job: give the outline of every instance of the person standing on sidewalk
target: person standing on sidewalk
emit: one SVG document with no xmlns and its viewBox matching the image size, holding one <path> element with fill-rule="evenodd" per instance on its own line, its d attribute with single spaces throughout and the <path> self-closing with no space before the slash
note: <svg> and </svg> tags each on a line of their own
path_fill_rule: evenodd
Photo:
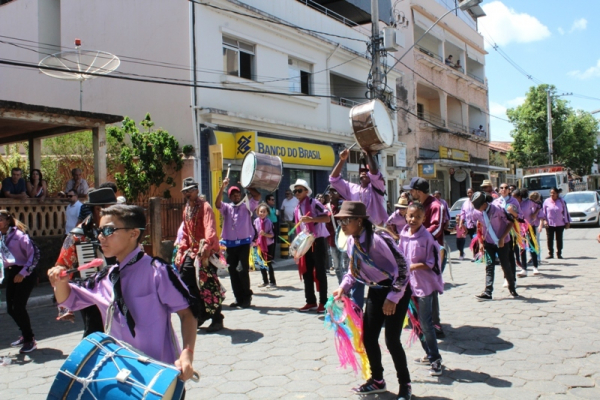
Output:
<svg viewBox="0 0 600 400">
<path fill-rule="evenodd" d="M 518 199 L 512 197 L 509 185 L 506 183 L 501 183 L 499 187 L 499 197 L 493 200 L 493 204 L 497 205 L 513 215 L 514 218 L 522 218 L 522 215 Z M 506 239 L 505 243 L 509 250 L 509 258 L 512 274 L 515 280 L 515 288 L 516 286 L 516 272 L 517 274 L 516 265 L 516 254 L 518 254 L 518 245 L 512 240 L 510 234 Z M 508 282 L 505 278 L 504 287 L 509 287 Z"/>
<path fill-rule="evenodd" d="M 216 222 L 214 213 L 209 203 L 200 199 L 199 194 L 198 183 L 190 176 L 183 181 L 182 192 L 188 202 L 183 211 L 183 221 L 181 227 L 181 236 L 178 241 L 178 246 L 175 258 L 175 264 L 179 270 L 181 279 L 186 285 L 191 295 L 198 299 L 198 310 L 194 311 L 199 317 L 197 327 L 199 328 L 206 320 L 211 319 L 211 323 L 207 329 L 208 334 L 223 329 L 223 319 L 222 308 L 223 296 L 217 270 L 208 260 L 211 255 L 220 251 L 216 230 Z M 198 277 L 195 266 L 195 262 L 199 262 Z"/>
<path fill-rule="evenodd" d="M 337 301 L 354 286 L 356 281 L 361 281 L 369 286 L 366 308 L 363 318 L 363 342 L 370 365 L 371 375 L 367 382 L 353 390 L 360 395 L 387 392 L 383 372 L 382 357 L 379 338 L 382 329 L 385 324 L 385 342 L 394 364 L 399 384 L 398 400 L 410 400 L 412 393 L 410 373 L 408 369 L 406 355 L 401 343 L 401 334 L 412 292 L 409 283 L 409 273 L 406 262 L 392 236 L 386 231 L 375 233 L 366 208 L 362 202 L 354 201 L 345 201 L 342 205 L 340 211 L 335 217 L 340 223 L 344 232 L 348 236 L 347 253 L 350 259 L 349 269 L 339 287 L 332 294 Z"/>
<path fill-rule="evenodd" d="M 268 217 L 270 208 L 266 203 L 262 203 L 257 206 L 256 211 L 258 216 L 253 222 L 256 233 L 256 241 L 254 245 L 258 246 L 264 259 L 268 269 L 268 275 L 266 269 L 260 269 L 264 283 L 258 286 L 260 287 L 265 287 L 269 286 L 273 288 L 276 287 L 276 283 L 273 266 L 275 254 L 274 225 Z"/>
<path fill-rule="evenodd" d="M 229 178 L 225 178 L 220 189 L 215 201 L 215 206 L 221 213 L 223 218 L 222 241 L 227 249 L 226 258 L 233 292 L 236 300 L 229 306 L 233 308 L 250 308 L 253 293 L 250 287 L 249 264 L 250 246 L 255 234 L 252 219 L 252 215 L 258 204 L 261 197 L 260 193 L 254 189 L 248 189 L 251 196 L 247 203 L 242 198 L 241 190 L 236 186 L 229 187 L 228 196 L 232 203 L 222 202 L 224 189 L 229 185 Z"/>
<path fill-rule="evenodd" d="M 66 222 L 65 227 L 65 236 L 70 234 L 71 230 L 77 226 L 78 221 L 78 217 L 82 204 L 79 200 L 76 193 L 72 190 L 67 193 L 68 204 L 65 211 Z"/>
<path fill-rule="evenodd" d="M 506 237 L 509 235 L 514 223 L 514 217 L 503 208 L 493 204 L 493 197 L 483 192 L 475 192 L 471 200 L 476 211 L 474 214 L 476 219 L 481 225 L 483 230 L 485 254 L 484 259 L 486 263 L 486 286 L 484 291 L 480 294 L 475 296 L 478 300 L 492 300 L 493 287 L 495 270 L 495 258 L 498 257 L 506 279 L 511 296 L 518 297 L 515 287 L 515 280 L 512 275 L 512 271 L 509 259 L 509 248 L 505 244 Z"/>
<path fill-rule="evenodd" d="M 11 343 L 11 347 L 21 347 L 20 353 L 28 353 L 36 350 L 37 346 L 26 306 L 34 286 L 37 282 L 37 276 L 34 270 L 39 260 L 39 249 L 36 253 L 36 248 L 32 240 L 27 233 L 28 227 L 15 218 L 6 210 L 0 210 L 1 254 L 5 273 L 7 313 L 11 316 L 21 331 L 21 337 L 16 341 Z"/>
<path fill-rule="evenodd" d="M 429 372 L 432 377 L 442 375 L 442 359 L 438 349 L 437 340 L 432 317 L 432 309 L 433 293 L 443 293 L 444 286 L 439 255 L 439 245 L 423 225 L 424 215 L 424 209 L 420 203 L 412 203 L 407 210 L 407 224 L 400 233 L 400 249 L 410 267 L 410 283 L 412 294 L 417 300 L 419 321 L 423 334 L 420 338 L 421 343 L 426 355 L 414 361 L 417 363 L 431 366 Z"/>
<path fill-rule="evenodd" d="M 339 224 L 335 217 L 339 211 L 341 202 L 343 201 L 336 189 L 329 187 L 329 193 L 330 201 L 325 206 L 330 214 L 330 220 L 327 224 L 328 230 L 330 234 L 328 238 L 328 242 L 332 263 L 332 268 L 340 284 L 347 270 L 348 260 L 345 245 L 342 249 L 338 248 L 337 235 L 338 229 L 341 229 Z M 345 236 L 342 231 L 341 234 Z"/>
<path fill-rule="evenodd" d="M 283 222 L 288 225 L 288 232 L 291 232 L 295 224 L 294 221 L 294 212 L 296 207 L 298 203 L 298 199 L 292 194 L 292 190 L 285 190 L 285 198 L 282 202 L 280 209 L 283 218 Z M 294 235 L 293 233 L 288 235 L 288 239 L 289 243 L 293 243 Z"/>
<path fill-rule="evenodd" d="M 467 199 L 463 203 L 461 209 L 460 216 L 460 220 L 457 224 L 457 227 L 464 226 L 462 227 L 466 228 L 467 234 L 471 240 L 475 237 L 477 227 L 473 216 L 474 208 L 470 200 L 474 192 L 472 188 L 468 188 L 467 191 Z"/>
<path fill-rule="evenodd" d="M 549 255 L 545 258 L 550 259 L 554 258 L 554 238 L 556 234 L 557 256 L 558 259 L 562 259 L 563 241 L 563 234 L 565 229 L 569 229 L 571 220 L 565 201 L 559 197 L 561 190 L 555 187 L 553 187 L 550 192 L 550 197 L 544 201 L 542 208 L 544 216 L 547 238 L 547 243 Z"/>
</svg>

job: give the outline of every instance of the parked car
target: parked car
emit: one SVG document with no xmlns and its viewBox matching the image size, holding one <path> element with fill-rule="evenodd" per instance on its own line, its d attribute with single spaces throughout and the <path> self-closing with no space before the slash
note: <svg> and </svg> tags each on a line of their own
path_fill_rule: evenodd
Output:
<svg viewBox="0 0 600 400">
<path fill-rule="evenodd" d="M 567 204 L 567 208 L 572 221 L 571 225 L 582 225 L 586 224 L 591 225 L 600 226 L 600 195 L 595 191 L 583 191 L 579 192 L 571 192 L 566 194 L 563 198 Z"/>
<path fill-rule="evenodd" d="M 451 231 L 455 230 L 456 226 L 456 215 L 460 214 L 461 209 L 463 204 L 468 198 L 469 197 L 464 197 L 459 199 L 454 203 L 450 209 L 450 219 L 449 230 Z"/>
</svg>

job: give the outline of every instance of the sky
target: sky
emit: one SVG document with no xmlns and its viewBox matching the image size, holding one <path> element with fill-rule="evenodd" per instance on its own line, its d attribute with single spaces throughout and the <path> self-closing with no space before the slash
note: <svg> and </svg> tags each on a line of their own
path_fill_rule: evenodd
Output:
<svg viewBox="0 0 600 400">
<path fill-rule="evenodd" d="M 556 85 L 559 94 L 574 93 L 561 98 L 568 101 L 571 107 L 591 112 L 600 109 L 600 47 L 598 42 L 600 37 L 600 0 L 484 0 L 481 5 L 487 15 L 479 19 L 479 30 L 486 40 L 486 72 L 489 89 L 490 114 L 506 119 L 506 110 L 522 104 L 530 87 L 542 83 Z M 513 128 L 512 124 L 490 116 L 491 141 L 512 141 L 510 133 Z M 521 69 L 527 73 L 519 72 L 493 48 L 494 44 Z M 580 96 L 588 96 L 596 99 L 586 99 Z M 529 79 L 524 75 L 530 75 L 534 80 Z"/>
</svg>

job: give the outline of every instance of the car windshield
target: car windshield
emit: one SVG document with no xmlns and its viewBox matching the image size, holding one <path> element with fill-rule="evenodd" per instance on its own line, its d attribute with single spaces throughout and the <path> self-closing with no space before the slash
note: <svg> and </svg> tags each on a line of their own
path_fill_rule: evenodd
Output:
<svg viewBox="0 0 600 400">
<path fill-rule="evenodd" d="M 523 182 L 523 186 L 529 190 L 547 190 L 557 186 L 556 177 L 555 175 L 549 175 L 545 176 L 526 177 Z"/>
<path fill-rule="evenodd" d="M 574 192 L 576 193 L 569 193 L 564 196 L 565 203 L 566 202 L 570 204 L 577 204 L 594 203 L 595 201 L 595 197 L 596 197 L 594 193 L 580 193 Z"/>
<path fill-rule="evenodd" d="M 450 211 L 456 211 L 461 209 L 463 204 L 466 199 L 460 199 L 456 201 L 451 208 Z"/>
</svg>

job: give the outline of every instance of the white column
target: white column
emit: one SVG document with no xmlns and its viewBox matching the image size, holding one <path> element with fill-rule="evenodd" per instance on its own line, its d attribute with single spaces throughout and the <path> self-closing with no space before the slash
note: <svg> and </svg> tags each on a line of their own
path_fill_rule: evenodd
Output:
<svg viewBox="0 0 600 400">
<path fill-rule="evenodd" d="M 107 176 L 106 149 L 107 147 L 106 142 L 106 138 L 105 125 L 102 125 L 96 128 L 93 128 L 93 140 L 94 162 L 94 185 L 96 188 L 102 183 L 106 182 Z"/>
<path fill-rule="evenodd" d="M 29 163 L 30 169 L 41 169 L 41 138 L 29 139 Z"/>
</svg>

